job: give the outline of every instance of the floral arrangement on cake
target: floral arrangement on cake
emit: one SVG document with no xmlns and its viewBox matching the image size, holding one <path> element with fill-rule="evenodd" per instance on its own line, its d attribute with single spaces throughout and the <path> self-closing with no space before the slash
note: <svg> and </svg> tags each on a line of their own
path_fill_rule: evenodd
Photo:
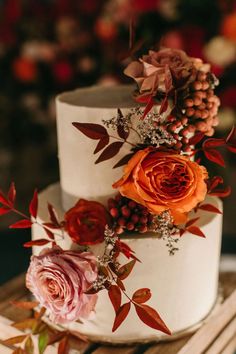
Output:
<svg viewBox="0 0 236 354">
<path fill-rule="evenodd" d="M 124 171 L 119 180 L 110 182 L 118 194 L 107 201 L 107 207 L 96 201 L 80 199 L 75 206 L 66 212 L 63 220 L 59 220 L 53 206 L 48 203 L 49 221 L 41 224 L 37 219 L 38 199 L 36 190 L 29 206 L 29 215 L 24 214 L 15 207 L 16 191 L 13 183 L 7 194 L 0 192 L 0 215 L 14 212 L 22 218 L 10 228 L 29 228 L 35 223 L 41 226 L 48 236 L 25 243 L 24 247 L 45 246 L 39 256 L 33 256 L 26 276 L 26 285 L 33 293 L 37 301 L 28 303 L 28 307 L 34 307 L 40 304 L 41 310 L 28 325 L 36 333 L 43 335 L 41 329 L 42 317 L 46 311 L 54 323 L 61 324 L 76 321 L 82 321 L 90 316 L 96 305 L 97 293 L 105 290 L 114 308 L 114 320 L 112 331 L 116 331 L 129 314 L 131 306 L 135 308 L 137 315 L 144 324 L 170 335 L 170 331 L 156 310 L 146 304 L 152 295 L 151 290 L 145 287 L 138 289 L 132 294 L 127 294 L 124 282 L 131 275 L 136 263 L 141 261 L 125 242 L 126 235 L 132 232 L 132 238 L 139 234 L 153 233 L 153 237 L 157 237 L 166 241 L 170 255 L 178 251 L 177 244 L 186 231 L 200 237 L 207 237 L 197 225 L 198 218 L 193 214 L 199 209 L 209 212 L 222 213 L 214 206 L 205 202 L 206 195 L 227 196 L 230 192 L 230 187 L 221 187 L 223 180 L 220 176 L 209 176 L 207 169 L 203 165 L 203 157 L 224 167 L 224 160 L 220 149 L 224 148 L 236 154 L 235 128 L 233 128 L 225 139 L 212 138 L 214 128 L 218 123 L 219 98 L 214 94 L 214 89 L 218 82 L 209 65 L 189 56 L 181 50 L 163 49 L 156 52 L 152 51 L 127 66 L 124 73 L 135 80 L 138 86 L 133 95 L 137 105 L 124 115 L 119 108 L 116 116 L 103 121 L 103 125 L 88 123 L 73 122 L 74 127 L 81 133 L 98 142 L 94 154 L 99 154 L 95 163 L 101 163 L 116 156 L 125 144 L 130 145 L 130 152 L 122 157 L 113 168 L 124 166 Z M 73 250 L 64 250 L 56 243 L 65 237 L 66 232 L 74 244 Z M 102 255 L 95 256 L 93 246 L 103 242 L 104 250 Z M 120 255 L 127 259 L 127 263 L 121 264 Z M 57 336 L 58 340 L 66 340 L 63 336 Z"/>
</svg>

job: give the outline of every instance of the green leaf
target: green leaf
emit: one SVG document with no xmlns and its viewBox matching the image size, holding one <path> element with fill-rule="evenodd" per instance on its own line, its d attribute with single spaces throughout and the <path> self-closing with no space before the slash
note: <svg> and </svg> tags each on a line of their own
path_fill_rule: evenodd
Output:
<svg viewBox="0 0 236 354">
<path fill-rule="evenodd" d="M 49 340 L 49 336 L 47 331 L 45 331 L 41 333 L 40 334 L 38 338 L 38 344 L 39 354 L 43 354 L 48 344 Z"/>
</svg>

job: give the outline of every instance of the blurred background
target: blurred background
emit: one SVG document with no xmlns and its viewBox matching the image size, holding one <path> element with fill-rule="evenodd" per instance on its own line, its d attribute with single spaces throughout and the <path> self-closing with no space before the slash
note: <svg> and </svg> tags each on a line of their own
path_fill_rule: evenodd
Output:
<svg viewBox="0 0 236 354">
<path fill-rule="evenodd" d="M 55 111 L 54 98 L 59 92 L 93 84 L 110 85 L 121 82 L 130 82 L 122 73 L 124 67 L 130 54 L 129 49 L 130 34 L 139 54 L 145 53 L 149 48 L 157 48 L 161 45 L 186 50 L 189 56 L 199 57 L 211 63 L 213 72 L 220 78 L 220 85 L 217 90 L 222 103 L 220 113 L 221 122 L 217 130 L 217 136 L 225 136 L 236 121 L 236 0 L 70 0 L 0 0 L 0 183 L 0 188 L 6 192 L 11 181 L 15 181 L 18 193 L 17 204 L 20 209 L 25 210 L 36 186 L 40 189 L 59 179 L 57 155 Z M 8 231 L 8 224 L 13 221 L 10 216 L 1 217 L 0 228 L 0 283 L 27 268 L 30 252 L 22 248 L 22 244 L 30 238 L 29 231 Z M 227 170 L 210 163 L 209 167 L 213 172 L 224 176 L 226 185 L 231 184 L 234 192 L 224 201 L 224 222 L 223 253 L 236 253 L 235 211 L 236 199 L 236 161 L 234 154 L 225 155 Z"/>
</svg>

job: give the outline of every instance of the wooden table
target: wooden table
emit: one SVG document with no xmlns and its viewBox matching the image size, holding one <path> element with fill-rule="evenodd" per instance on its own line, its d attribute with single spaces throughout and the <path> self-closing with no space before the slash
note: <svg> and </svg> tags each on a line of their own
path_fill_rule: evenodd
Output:
<svg viewBox="0 0 236 354">
<path fill-rule="evenodd" d="M 195 334 L 170 342 L 154 344 L 137 345 L 122 347 L 114 347 L 95 344 L 80 343 L 72 353 L 89 354 L 143 354 L 198 354 L 234 354 L 236 350 L 236 273 L 228 272 L 220 274 L 220 280 L 223 290 L 224 301 L 215 311 L 215 312 Z M 29 314 L 29 312 L 20 310 L 10 305 L 9 302 L 13 300 L 24 300 L 28 298 L 29 294 L 24 285 L 25 282 L 24 275 L 20 275 L 7 283 L 0 287 L 0 315 L 8 318 L 13 321 L 17 321 L 24 320 Z M 2 354 L 1 348 L 0 353 Z M 55 348 L 55 353 L 57 352 Z"/>
</svg>

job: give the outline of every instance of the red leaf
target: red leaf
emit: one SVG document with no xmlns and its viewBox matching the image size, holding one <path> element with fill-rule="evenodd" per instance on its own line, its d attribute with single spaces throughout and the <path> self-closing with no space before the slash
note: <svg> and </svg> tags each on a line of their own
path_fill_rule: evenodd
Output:
<svg viewBox="0 0 236 354">
<path fill-rule="evenodd" d="M 197 133 L 192 137 L 189 139 L 189 145 L 195 145 L 201 141 L 203 139 L 204 135 L 203 133 L 199 132 Z"/>
<path fill-rule="evenodd" d="M 143 322 L 147 325 L 152 328 L 163 332 L 167 334 L 171 335 L 171 333 L 170 331 L 155 309 L 154 309 L 147 305 L 139 304 L 140 305 L 135 305 L 135 308 L 138 316 L 141 320 Z"/>
<path fill-rule="evenodd" d="M 111 285 L 108 291 L 108 294 L 111 302 L 113 306 L 116 313 L 117 313 L 121 305 L 121 292 L 120 288 L 116 285 Z"/>
<path fill-rule="evenodd" d="M 131 305 L 129 301 L 128 303 L 123 304 L 119 309 L 116 314 L 115 320 L 113 325 L 112 332 L 113 332 L 120 326 L 127 316 L 130 310 Z"/>
<path fill-rule="evenodd" d="M 94 155 L 95 154 L 102 150 L 105 146 L 109 144 L 109 136 L 107 135 L 100 139 L 94 151 Z"/>
<path fill-rule="evenodd" d="M 191 226 L 187 228 L 187 231 L 191 233 L 200 237 L 206 238 L 205 237 L 205 235 L 204 234 L 199 227 L 195 226 Z"/>
<path fill-rule="evenodd" d="M 6 207 L 0 207 L 0 216 L 4 215 L 10 212 L 12 210 L 10 208 Z"/>
<path fill-rule="evenodd" d="M 122 290 L 125 291 L 125 287 L 122 281 L 118 278 L 117 277 L 117 281 L 116 279 L 118 287 Z"/>
<path fill-rule="evenodd" d="M 203 210 L 215 213 L 222 214 L 222 212 L 217 208 L 213 205 L 211 204 L 203 204 L 198 207 L 198 208 Z"/>
<path fill-rule="evenodd" d="M 60 225 L 54 225 L 54 224 L 49 222 L 45 222 L 44 224 L 43 222 L 43 226 L 44 226 L 51 229 L 56 229 L 60 228 Z M 45 227 L 44 229 L 46 230 Z"/>
<path fill-rule="evenodd" d="M 198 220 L 199 220 L 199 217 L 192 219 L 187 222 L 185 226 L 188 227 L 192 225 Z"/>
<path fill-rule="evenodd" d="M 44 231 L 46 232 L 48 236 L 51 240 L 55 240 L 55 236 L 54 236 L 53 232 L 52 232 L 46 228 L 44 226 Z"/>
<path fill-rule="evenodd" d="M 223 189 L 215 189 L 212 191 L 208 193 L 210 195 L 220 197 L 222 198 L 227 197 L 231 194 L 231 187 L 229 186 Z"/>
<path fill-rule="evenodd" d="M 11 206 L 9 202 L 5 196 L 4 196 L 3 192 L 0 191 L 0 203 L 4 205 L 5 206 Z"/>
<path fill-rule="evenodd" d="M 27 219 L 22 219 L 24 220 L 21 220 L 11 225 L 10 226 L 9 228 L 13 229 L 26 228 L 30 228 L 32 226 L 32 222 L 31 221 Z"/>
<path fill-rule="evenodd" d="M 133 295 L 132 298 L 133 301 L 137 303 L 144 303 L 150 299 L 151 297 L 151 293 L 150 289 L 146 288 L 143 288 L 136 290 Z"/>
<path fill-rule="evenodd" d="M 146 116 L 148 113 L 152 108 L 154 104 L 154 101 L 151 95 L 150 98 L 148 100 L 146 107 L 145 107 L 143 115 L 141 119 L 143 120 Z"/>
<path fill-rule="evenodd" d="M 122 146 L 123 146 L 124 142 L 113 142 L 105 148 L 99 157 L 95 162 L 95 164 L 97 164 L 101 162 L 105 161 L 112 158 L 113 157 L 118 153 Z"/>
<path fill-rule="evenodd" d="M 119 268 L 118 273 L 118 275 L 119 279 L 123 280 L 127 278 L 133 269 L 134 266 L 136 262 L 136 260 L 134 259 L 132 260 L 128 263 Z"/>
<path fill-rule="evenodd" d="M 125 243 L 119 240 L 116 242 L 116 246 L 119 251 L 125 255 L 128 259 L 130 258 L 132 253 L 134 253 L 130 247 Z"/>
<path fill-rule="evenodd" d="M 214 138 L 210 138 L 206 140 L 205 141 L 203 144 L 203 148 L 210 149 L 216 147 L 222 146 L 225 145 L 225 139 L 218 139 Z"/>
<path fill-rule="evenodd" d="M 69 345 L 68 336 L 65 336 L 59 343 L 58 350 L 58 354 L 68 354 L 69 352 Z"/>
<path fill-rule="evenodd" d="M 231 142 L 234 138 L 236 134 L 236 127 L 233 126 L 231 129 L 231 130 L 226 139 L 226 143 Z"/>
<path fill-rule="evenodd" d="M 29 207 L 29 211 L 31 215 L 35 218 L 37 217 L 38 205 L 38 195 L 37 190 L 35 190 L 33 196 L 33 197 L 30 203 Z"/>
<path fill-rule="evenodd" d="M 218 185 L 223 183 L 223 178 L 220 176 L 214 176 L 213 178 L 208 181 L 209 187 L 208 186 L 208 191 L 210 191 L 216 188 Z"/>
<path fill-rule="evenodd" d="M 166 95 L 163 101 L 162 100 L 161 106 L 159 112 L 159 114 L 163 114 L 165 111 L 166 113 L 166 111 L 168 107 L 168 99 Z"/>
<path fill-rule="evenodd" d="M 60 226 L 56 212 L 53 206 L 49 203 L 48 204 L 48 210 L 50 218 L 50 219 L 53 224 L 54 225 L 58 227 L 60 227 Z"/>
<path fill-rule="evenodd" d="M 71 124 L 83 133 L 83 134 L 91 139 L 96 140 L 102 139 L 104 137 L 108 135 L 107 131 L 102 125 L 91 123 L 84 123 L 74 122 Z"/>
<path fill-rule="evenodd" d="M 211 161 L 223 167 L 225 167 L 225 163 L 223 158 L 221 154 L 221 153 L 214 149 L 210 149 L 208 150 L 204 150 L 204 153 L 207 158 Z"/>
<path fill-rule="evenodd" d="M 14 182 L 12 182 L 9 189 L 8 194 L 8 199 L 13 206 L 15 201 L 16 195 L 16 191 Z"/>
<path fill-rule="evenodd" d="M 127 164 L 128 162 L 134 154 L 135 153 L 132 153 L 128 154 L 123 157 L 122 158 L 122 159 L 117 162 L 113 167 L 113 169 L 119 167 L 120 167 Z"/>
<path fill-rule="evenodd" d="M 52 241 L 50 241 L 46 239 L 36 239 L 38 240 L 34 240 L 24 243 L 24 247 L 27 248 L 34 246 L 42 246 L 47 244 Z"/>
<path fill-rule="evenodd" d="M 227 145 L 226 147 L 230 152 L 235 153 L 236 153 L 236 146 Z"/>
</svg>

